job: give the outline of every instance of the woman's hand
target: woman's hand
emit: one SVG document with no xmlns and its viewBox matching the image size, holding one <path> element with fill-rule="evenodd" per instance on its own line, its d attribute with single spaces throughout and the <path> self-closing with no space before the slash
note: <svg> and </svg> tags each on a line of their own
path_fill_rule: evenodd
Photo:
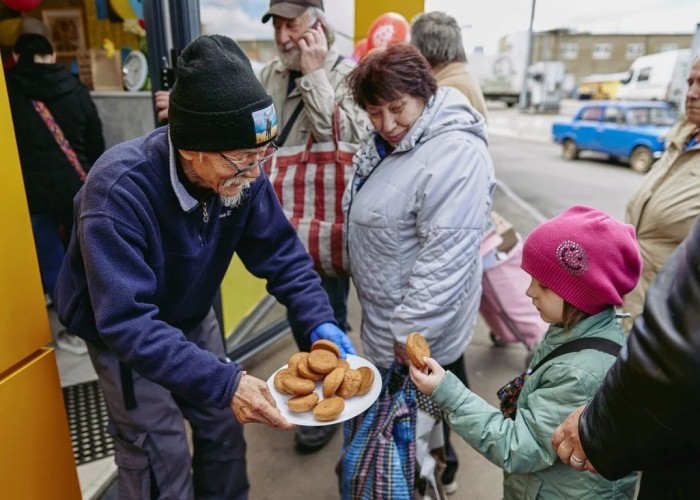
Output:
<svg viewBox="0 0 700 500">
<path fill-rule="evenodd" d="M 433 358 L 425 357 L 424 360 L 427 366 L 422 370 L 409 361 L 410 377 L 418 389 L 424 394 L 430 396 L 445 376 L 446 372 Z"/>
</svg>

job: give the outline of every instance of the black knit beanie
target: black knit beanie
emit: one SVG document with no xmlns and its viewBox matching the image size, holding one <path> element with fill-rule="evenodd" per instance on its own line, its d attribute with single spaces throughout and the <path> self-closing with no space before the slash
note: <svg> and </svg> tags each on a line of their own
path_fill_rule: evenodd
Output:
<svg viewBox="0 0 700 500">
<path fill-rule="evenodd" d="M 270 142 L 277 134 L 277 120 L 272 100 L 257 79 L 248 58 L 239 46 L 230 38 L 219 35 L 199 36 L 185 48 L 178 59 L 176 81 L 170 95 L 169 112 L 170 136 L 174 146 L 179 149 L 210 152 L 257 148 Z"/>
<path fill-rule="evenodd" d="M 25 33 L 19 36 L 12 51 L 19 55 L 19 64 L 34 64 L 34 56 L 37 55 L 43 56 L 47 55 L 51 55 L 54 51 L 50 41 L 42 35 Z"/>
</svg>

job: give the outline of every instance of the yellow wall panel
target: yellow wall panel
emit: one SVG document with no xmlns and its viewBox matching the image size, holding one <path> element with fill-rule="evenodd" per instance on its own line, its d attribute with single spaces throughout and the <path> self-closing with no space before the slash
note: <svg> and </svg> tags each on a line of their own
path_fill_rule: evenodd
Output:
<svg viewBox="0 0 700 500">
<path fill-rule="evenodd" d="M 245 316 L 249 314 L 253 309 L 266 295 L 266 282 L 255 277 L 247 271 L 237 255 L 232 261 L 221 286 L 221 294 L 224 323 L 224 331 L 228 336 Z"/>
<path fill-rule="evenodd" d="M 74 462 L 61 388 L 56 369 L 55 352 L 51 349 L 43 348 L 30 360 L 0 380 L 0 498 L 5 499 L 69 500 L 82 498 Z"/>
<path fill-rule="evenodd" d="M 424 0 L 355 0 L 355 42 L 366 37 L 370 26 L 375 19 L 382 14 L 389 12 L 395 12 L 404 16 L 409 23 L 414 16 L 424 11 Z"/>
<path fill-rule="evenodd" d="M 2 167 L 0 171 L 0 226 L 4 235 L 0 239 L 0 373 L 29 355 L 51 340 L 48 321 L 27 205 L 6 89 L 4 73 L 0 70 L 0 149 L 2 156 Z"/>
</svg>

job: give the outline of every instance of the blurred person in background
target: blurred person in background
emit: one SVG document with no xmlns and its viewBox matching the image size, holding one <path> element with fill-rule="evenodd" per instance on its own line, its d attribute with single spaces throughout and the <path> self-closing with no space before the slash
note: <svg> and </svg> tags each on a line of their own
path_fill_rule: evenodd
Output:
<svg viewBox="0 0 700 500">
<path fill-rule="evenodd" d="M 416 46 L 429 63 L 435 76 L 438 86 L 445 86 L 454 87 L 465 95 L 473 107 L 487 119 L 487 108 L 483 94 L 477 81 L 469 71 L 460 28 L 455 18 L 443 12 L 426 12 L 418 15 L 411 21 L 411 44 Z"/>
<path fill-rule="evenodd" d="M 642 311 L 646 292 L 669 257 L 680 243 L 686 238 L 700 210 L 700 56 L 691 65 L 688 80 L 688 88 L 685 100 L 685 118 L 678 122 L 666 135 L 667 147 L 661 158 L 654 164 L 628 202 L 626 210 L 626 221 L 635 226 L 643 260 L 643 275 L 637 287 L 625 297 L 624 308 L 631 316 L 623 321 L 626 331 L 630 330 L 635 319 Z"/>
<path fill-rule="evenodd" d="M 24 183 L 31 219 L 43 288 L 48 304 L 52 304 L 54 289 L 71 232 L 73 199 L 91 166 L 105 150 L 101 121 L 88 89 L 61 64 L 56 64 L 56 54 L 49 40 L 40 34 L 23 34 L 18 37 L 13 53 L 17 64 L 6 72 L 8 93 Z M 56 333 L 55 341 L 58 348 L 76 355 L 87 354 L 87 348 L 82 340 L 64 329 Z"/>
</svg>

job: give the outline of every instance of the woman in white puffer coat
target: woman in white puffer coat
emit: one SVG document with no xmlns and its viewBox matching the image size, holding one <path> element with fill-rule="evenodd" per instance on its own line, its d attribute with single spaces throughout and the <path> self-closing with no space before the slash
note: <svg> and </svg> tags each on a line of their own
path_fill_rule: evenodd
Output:
<svg viewBox="0 0 700 500">
<path fill-rule="evenodd" d="M 355 174 L 345 193 L 344 204 L 347 228 L 347 246 L 352 275 L 362 308 L 361 336 L 364 355 L 381 369 L 390 367 L 395 360 L 406 365 L 405 341 L 410 332 L 419 332 L 427 339 L 433 356 L 467 385 L 463 355 L 472 335 L 480 304 L 482 268 L 480 250 L 483 229 L 491 205 L 494 182 L 493 165 L 488 151 L 484 119 L 460 92 L 451 88 L 438 88 L 430 66 L 414 46 L 399 44 L 366 56 L 349 75 L 349 87 L 359 106 L 366 110 L 375 130 L 365 137 L 354 159 Z M 451 469 L 447 481 L 453 492 L 457 459 L 449 444 L 448 429 L 445 425 L 446 455 Z"/>
</svg>

